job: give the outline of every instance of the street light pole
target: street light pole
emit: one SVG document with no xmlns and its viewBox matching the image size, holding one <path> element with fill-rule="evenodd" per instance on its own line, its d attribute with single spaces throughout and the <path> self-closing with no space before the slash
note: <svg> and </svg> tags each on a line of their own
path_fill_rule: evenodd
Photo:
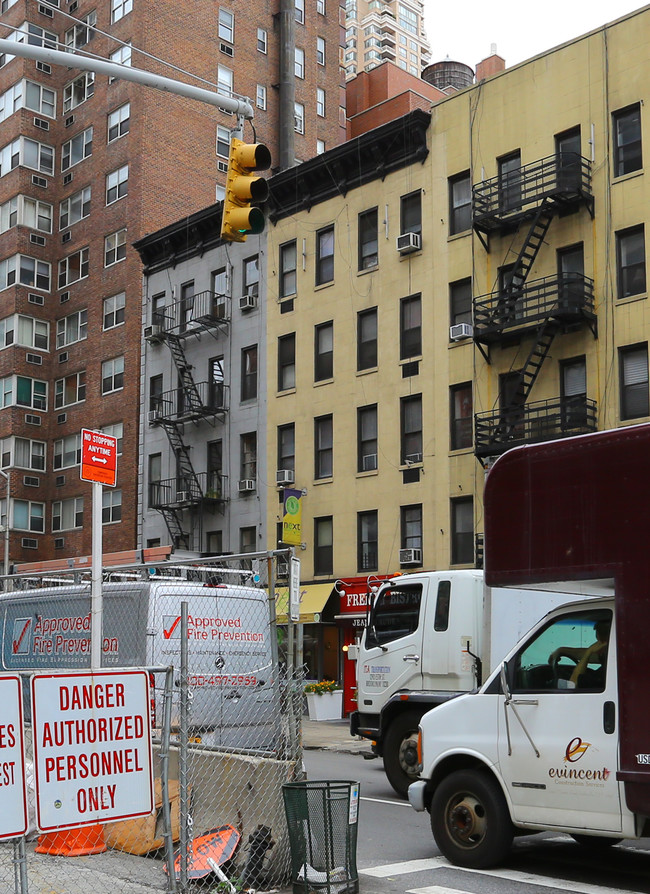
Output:
<svg viewBox="0 0 650 894">
<path fill-rule="evenodd" d="M 3 571 L 4 575 L 9 575 L 9 554 L 10 532 L 10 482 L 11 478 L 9 470 L 6 472 L 0 469 L 0 475 L 6 479 L 6 513 L 4 535 L 4 560 Z"/>
</svg>

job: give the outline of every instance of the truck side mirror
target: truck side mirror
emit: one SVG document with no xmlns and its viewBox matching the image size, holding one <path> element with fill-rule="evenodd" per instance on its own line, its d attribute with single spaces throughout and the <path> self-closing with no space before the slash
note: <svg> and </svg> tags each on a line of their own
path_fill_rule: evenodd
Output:
<svg viewBox="0 0 650 894">
<path fill-rule="evenodd" d="M 508 677 L 509 677 L 508 669 L 508 665 L 507 661 L 504 661 L 501 666 L 500 673 L 500 680 L 502 692 L 505 696 L 507 702 L 511 701 L 511 694 Z"/>
</svg>

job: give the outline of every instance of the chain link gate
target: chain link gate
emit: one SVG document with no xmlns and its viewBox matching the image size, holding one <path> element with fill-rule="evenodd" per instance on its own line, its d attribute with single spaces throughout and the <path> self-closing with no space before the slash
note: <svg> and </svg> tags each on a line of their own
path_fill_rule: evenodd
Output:
<svg viewBox="0 0 650 894">
<path fill-rule="evenodd" d="M 150 674 L 155 808 L 152 815 L 65 830 L 58 839 L 57 833 L 37 834 L 35 823 L 31 706 L 27 681 L 23 687 L 26 736 L 25 758 L 30 818 L 27 836 L 0 842 L 0 890 L 22 894 L 144 894 L 152 891 L 185 893 L 201 884 L 202 890 L 228 892 L 245 888 L 266 889 L 286 884 L 290 871 L 290 854 L 282 797 L 282 784 L 302 777 L 301 731 L 303 668 L 279 665 L 275 604 L 276 555 L 250 554 L 177 563 L 112 568 L 104 574 L 102 671 L 128 667 L 146 668 Z M 40 577 L 11 578 L 0 600 L 3 670 L 28 680 L 32 673 L 60 670 L 89 671 L 90 582 L 79 573 L 57 574 L 57 583 Z M 73 762 L 62 771 L 66 793 L 93 784 L 84 767 Z M 120 781 L 118 754 L 110 768 Z M 105 748 L 120 753 L 118 741 Z"/>
</svg>

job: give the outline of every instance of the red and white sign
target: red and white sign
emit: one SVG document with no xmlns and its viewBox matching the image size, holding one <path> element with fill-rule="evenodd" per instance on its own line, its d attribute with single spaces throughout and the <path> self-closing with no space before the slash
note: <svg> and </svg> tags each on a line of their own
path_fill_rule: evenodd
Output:
<svg viewBox="0 0 650 894">
<path fill-rule="evenodd" d="M 16 676 L 2 675 L 0 679 L 0 703 L 2 707 L 2 717 L 0 721 L 0 800 L 2 807 L 0 814 L 0 839 L 21 836 L 25 834 L 28 825 L 27 814 L 27 804 L 25 787 L 22 703 L 22 690 L 20 678 Z"/>
<path fill-rule="evenodd" d="M 113 487 L 116 485 L 117 469 L 117 438 L 92 430 L 82 429 L 81 440 L 81 468 L 80 475 L 81 479 L 90 481 Z"/>
<path fill-rule="evenodd" d="M 32 718 L 36 795 L 37 827 L 44 832 L 147 815 L 154 810 L 150 717 L 149 677 L 145 670 L 120 670 L 91 673 L 36 674 L 32 676 Z"/>
</svg>

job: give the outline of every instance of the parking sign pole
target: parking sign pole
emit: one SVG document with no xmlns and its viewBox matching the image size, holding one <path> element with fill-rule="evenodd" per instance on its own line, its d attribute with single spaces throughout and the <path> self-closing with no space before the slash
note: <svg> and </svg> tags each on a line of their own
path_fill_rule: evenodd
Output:
<svg viewBox="0 0 650 894">
<path fill-rule="evenodd" d="M 103 604 L 102 585 L 102 484 L 98 482 L 92 482 L 92 550 L 91 573 L 91 666 L 93 670 L 98 670 L 101 666 L 102 627 Z"/>
</svg>

